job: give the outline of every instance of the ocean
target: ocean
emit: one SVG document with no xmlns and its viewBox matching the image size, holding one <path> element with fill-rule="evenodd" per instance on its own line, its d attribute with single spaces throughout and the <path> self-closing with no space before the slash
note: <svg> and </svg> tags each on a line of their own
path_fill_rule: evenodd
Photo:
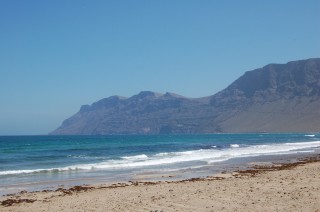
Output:
<svg viewBox="0 0 320 212">
<path fill-rule="evenodd" d="M 280 158 L 287 155 L 310 154 L 320 150 L 320 134 L 266 134 L 223 134 L 201 135 L 123 135 L 97 136 L 0 136 L 0 195 L 6 194 L 24 190 L 33 191 L 31 190 L 54 189 L 60 186 L 71 186 L 81 184 L 86 184 L 145 179 L 150 175 L 154 179 L 165 179 L 172 176 L 183 177 L 200 177 L 212 171 L 216 167 L 222 167 L 232 161 L 242 161 L 252 158 L 271 156 Z M 180 173 L 188 173 L 184 175 Z"/>
</svg>

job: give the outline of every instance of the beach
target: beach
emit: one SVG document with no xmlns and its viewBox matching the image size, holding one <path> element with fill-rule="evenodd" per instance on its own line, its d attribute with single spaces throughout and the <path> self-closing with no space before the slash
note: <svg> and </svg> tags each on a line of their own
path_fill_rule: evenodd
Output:
<svg viewBox="0 0 320 212">
<path fill-rule="evenodd" d="M 77 186 L 69 188 L 60 188 L 54 191 L 26 192 L 22 192 L 9 196 L 1 196 L 1 202 L 0 211 L 320 211 L 320 154 L 313 157 L 308 157 L 296 162 L 281 164 L 266 165 L 253 163 L 249 169 L 239 170 L 235 170 L 231 172 L 225 172 L 204 178 L 196 178 L 174 181 L 134 181 L 123 183 Z"/>
</svg>

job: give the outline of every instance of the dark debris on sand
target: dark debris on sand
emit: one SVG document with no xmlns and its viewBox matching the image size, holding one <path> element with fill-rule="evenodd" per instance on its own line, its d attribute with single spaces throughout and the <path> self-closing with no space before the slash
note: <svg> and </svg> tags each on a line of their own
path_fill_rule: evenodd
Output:
<svg viewBox="0 0 320 212">
<path fill-rule="evenodd" d="M 36 201 L 37 200 L 31 199 L 13 199 L 9 198 L 11 199 L 7 199 L 1 202 L 1 205 L 6 207 L 11 206 L 14 204 L 26 202 L 24 203 L 32 203 Z"/>
<path fill-rule="evenodd" d="M 183 180 L 175 181 L 167 181 L 147 182 L 129 181 L 129 183 L 119 183 L 108 186 L 93 187 L 87 186 L 75 186 L 67 189 L 65 188 L 59 188 L 54 191 L 57 192 L 62 192 L 61 196 L 67 195 L 71 195 L 74 193 L 85 192 L 89 190 L 96 189 L 104 189 L 106 188 L 111 189 L 130 186 L 147 185 L 156 185 L 162 183 L 181 183 L 190 182 L 205 181 L 222 180 L 226 178 L 220 177 L 209 176 L 205 178 L 192 178 Z M 301 158 L 297 162 L 289 163 L 282 163 L 270 165 L 256 165 L 251 167 L 253 168 L 246 170 L 239 170 L 233 176 L 237 178 L 244 176 L 254 177 L 258 174 L 270 171 L 286 170 L 309 163 L 318 162 L 320 161 L 320 154 L 313 157 Z M 20 194 L 31 193 L 35 193 L 33 192 L 22 191 L 16 194 L 5 195 L 9 197 L 9 198 L 0 202 L 0 205 L 7 207 L 14 204 L 27 203 L 32 203 L 38 200 L 34 199 L 26 199 L 21 198 Z M 50 190 L 44 190 L 41 192 L 53 192 Z"/>
<path fill-rule="evenodd" d="M 277 164 L 275 163 L 272 165 L 256 165 L 251 168 L 253 169 L 243 170 L 239 170 L 238 169 L 237 174 L 232 175 L 236 177 L 247 176 L 255 176 L 258 174 L 263 173 L 268 171 L 272 171 L 287 170 L 294 168 L 298 166 L 303 165 L 308 163 L 319 162 L 320 160 L 320 153 L 319 155 L 311 157 L 302 158 L 297 161 L 298 162 L 286 163 L 281 163 Z"/>
<path fill-rule="evenodd" d="M 83 192 L 81 191 L 85 192 L 94 188 L 95 187 L 83 186 L 75 186 L 67 189 L 61 188 L 59 188 L 56 190 L 55 191 L 59 192 L 57 191 L 61 192 L 66 195 L 70 195 L 74 193 Z"/>
</svg>

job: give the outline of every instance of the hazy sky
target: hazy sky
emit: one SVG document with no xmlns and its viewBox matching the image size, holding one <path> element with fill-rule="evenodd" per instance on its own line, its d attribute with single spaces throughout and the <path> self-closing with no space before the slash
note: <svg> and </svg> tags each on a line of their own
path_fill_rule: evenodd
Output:
<svg viewBox="0 0 320 212">
<path fill-rule="evenodd" d="M 223 0 L 112 0 L 67 0 L 0 0 L 0 135 L 27 134 L 45 134 L 57 128 L 64 119 L 77 112 L 82 104 L 90 104 L 102 98 L 114 95 L 131 96 L 143 90 L 162 92 L 170 91 L 189 97 L 199 97 L 211 95 L 224 88 L 246 71 L 261 67 L 269 63 L 285 63 L 292 60 L 320 57 L 320 0 L 302 0 L 276 0 L 272 1 L 244 0 L 231 1 Z"/>
</svg>

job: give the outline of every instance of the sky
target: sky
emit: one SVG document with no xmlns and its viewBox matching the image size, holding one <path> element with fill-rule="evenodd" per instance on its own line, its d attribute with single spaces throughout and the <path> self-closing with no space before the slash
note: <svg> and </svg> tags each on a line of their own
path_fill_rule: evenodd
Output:
<svg viewBox="0 0 320 212">
<path fill-rule="evenodd" d="M 270 63 L 287 63 L 288 61 L 320 57 L 320 0 L 270 0 L 266 1 L 250 0 L 95 0 L 0 0 L 0 135 L 31 135 L 46 134 L 55 129 L 67 118 L 76 113 L 82 104 L 90 104 L 108 96 L 117 95 L 128 97 L 147 90 L 163 93 L 172 92 L 189 97 L 200 97 L 212 95 L 223 89 L 247 71 L 262 67 Z"/>
</svg>

